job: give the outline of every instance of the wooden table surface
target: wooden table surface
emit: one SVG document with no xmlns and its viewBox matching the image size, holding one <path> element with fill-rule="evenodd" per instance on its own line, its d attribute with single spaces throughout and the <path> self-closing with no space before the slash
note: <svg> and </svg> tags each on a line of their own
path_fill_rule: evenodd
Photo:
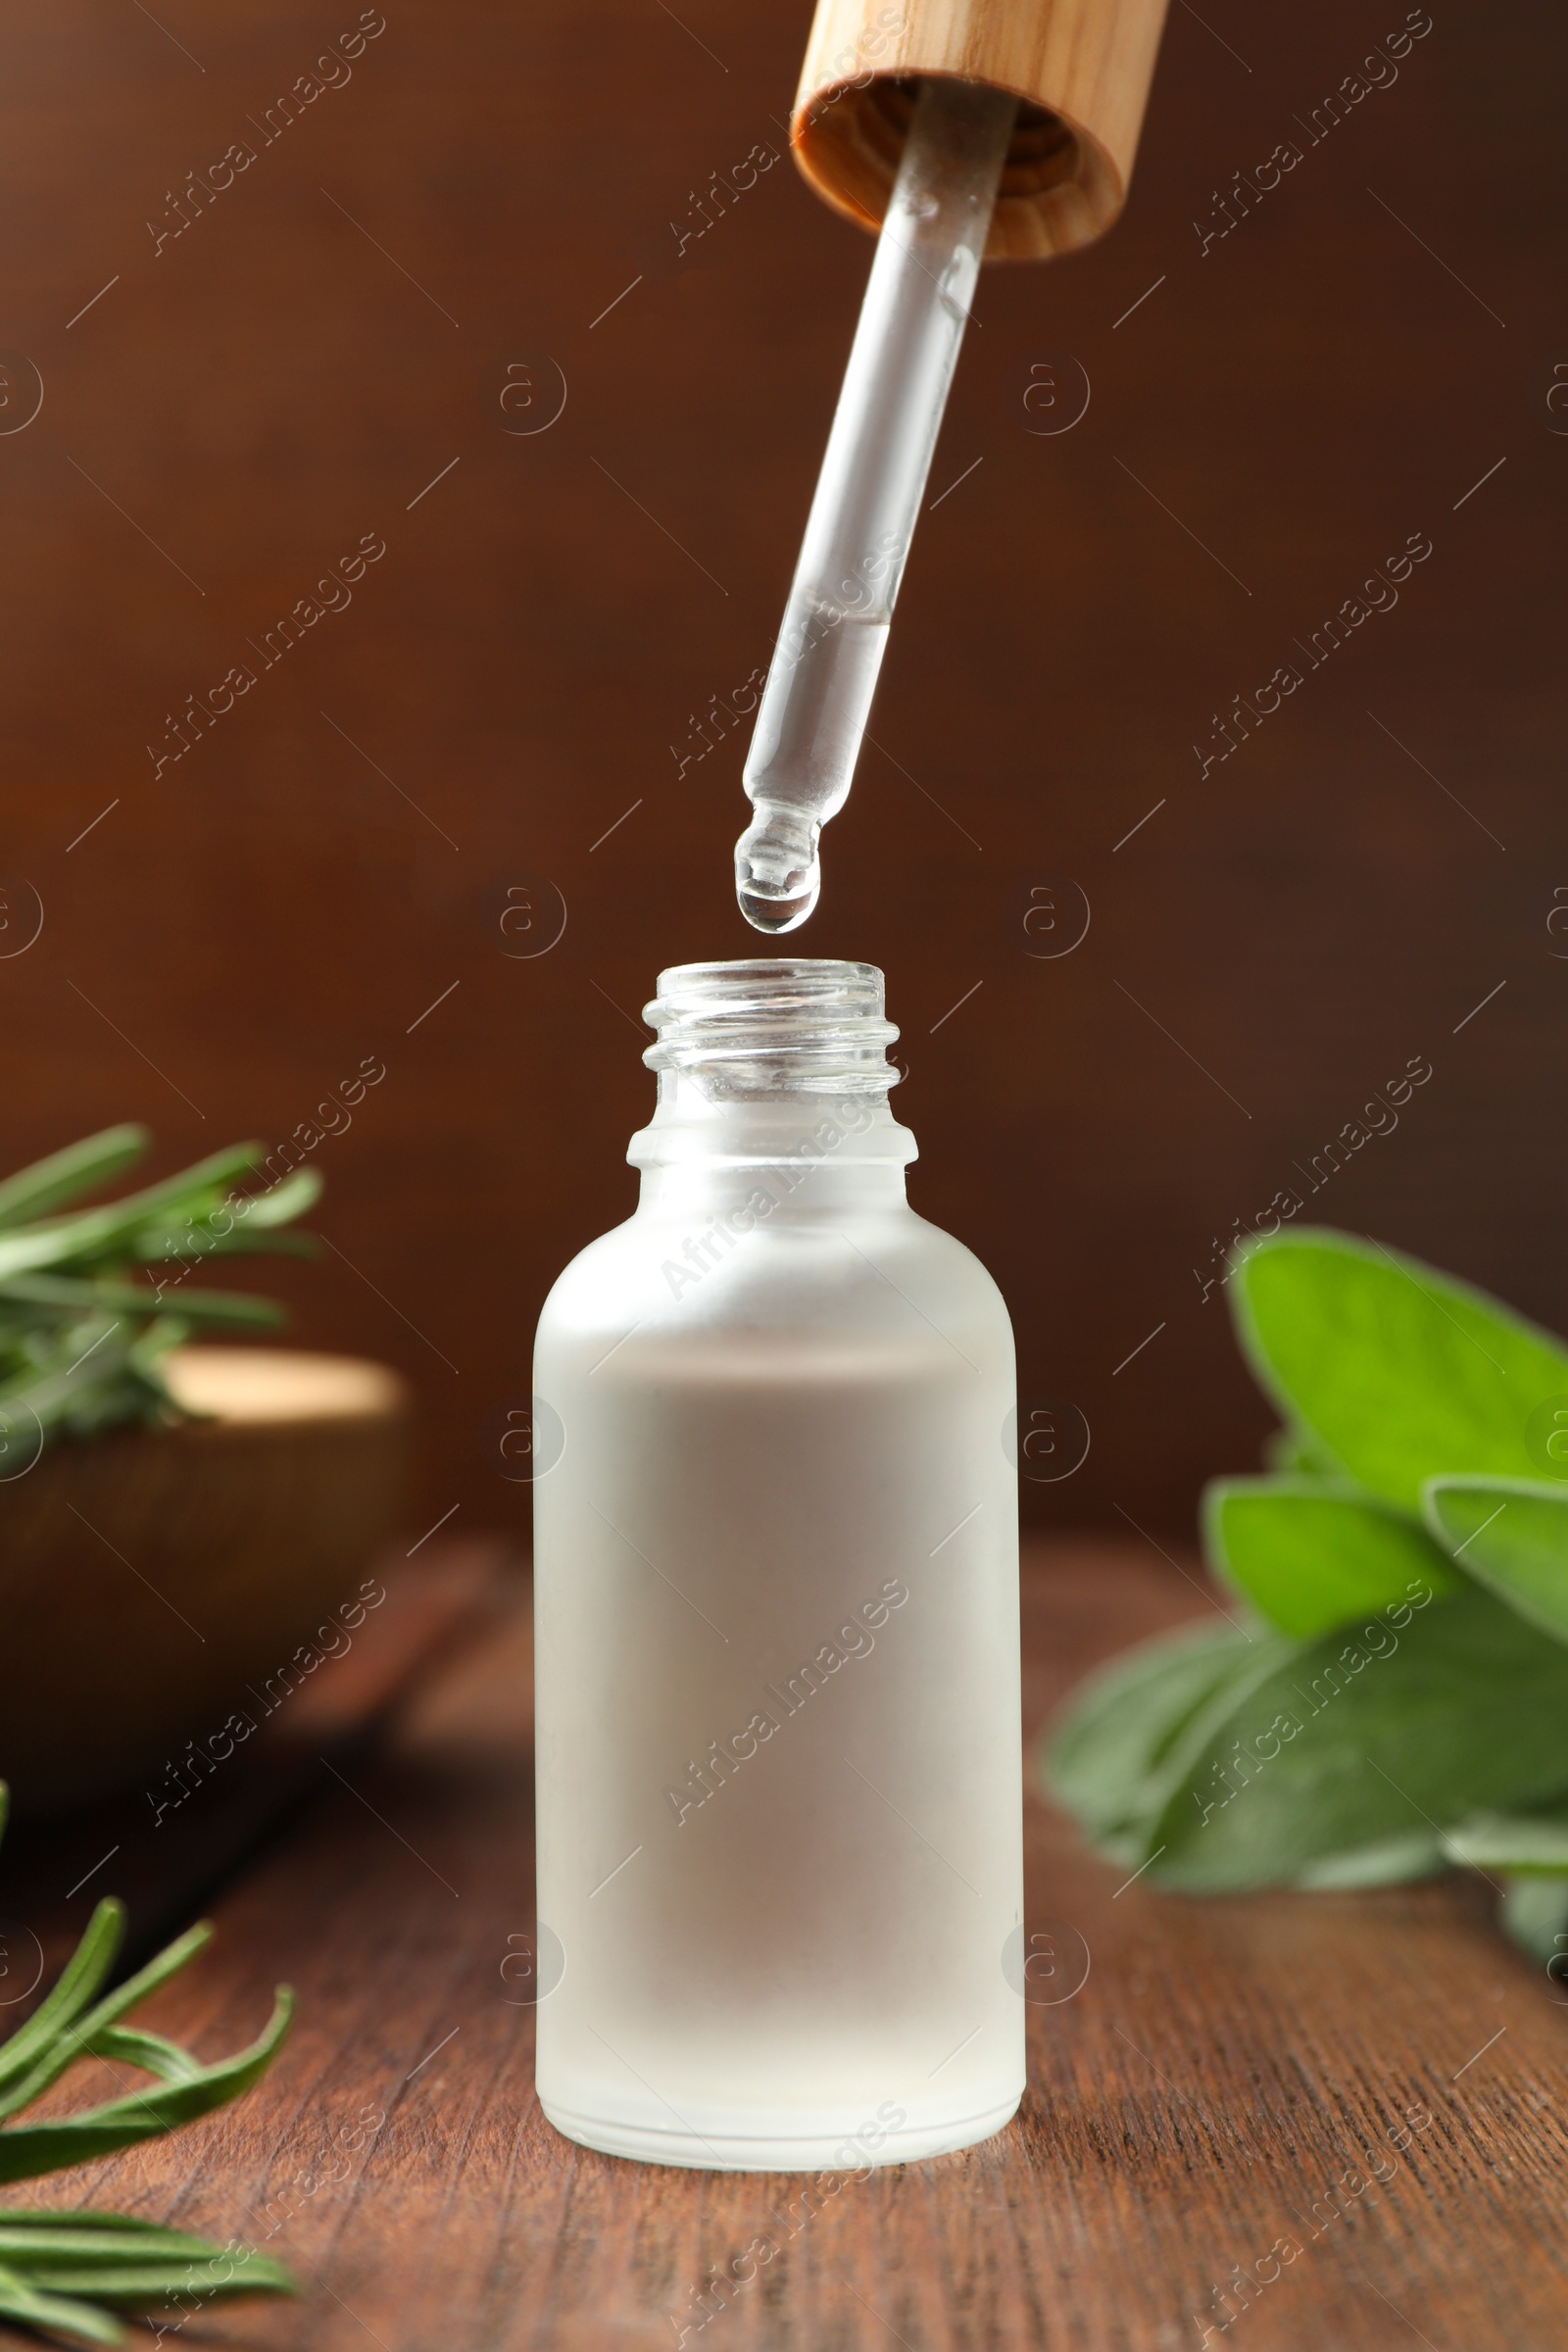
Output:
<svg viewBox="0 0 1568 2352">
<path fill-rule="evenodd" d="M 143 2016 L 213 2055 L 251 2038 L 280 1979 L 298 1987 L 299 2024 L 272 2075 L 237 2108 L 107 2165 L 46 2184 L 51 2201 L 119 2207 L 264 2244 L 292 2263 L 306 2288 L 299 2306 L 259 2300 L 184 2324 L 186 2344 L 257 2352 L 625 2352 L 676 2345 L 837 2352 L 977 2352 L 1034 2346 L 1146 2352 L 1236 2340 L 1254 2352 L 1544 2352 L 1568 2326 L 1564 2093 L 1568 2039 L 1561 1990 L 1495 1936 L 1476 1882 L 1365 1894 L 1191 1900 L 1121 1883 L 1042 1801 L 1027 1812 L 1029 1925 L 1050 1937 L 1059 1968 L 1030 2011 L 1030 2086 L 1016 2124 L 976 2150 L 865 2178 L 728 2175 L 637 2166 L 566 2143 L 543 2121 L 532 2092 L 532 2018 L 505 1962 L 532 1926 L 529 1637 L 523 1588 L 501 1578 L 469 1642 L 440 1657 L 359 1750 L 340 1744 L 284 1819 L 219 1865 L 226 1793 L 215 1783 L 201 1868 L 220 1937 L 196 1968 Z M 1096 1658 L 1209 1605 L 1154 1554 L 1078 1544 L 1035 1551 L 1025 1568 L 1026 1709 L 1031 1733 Z M 92 1822 L 24 1838 L 6 1872 L 6 1911 L 54 1921 L 76 1855 L 94 1850 Z M 117 1862 L 70 1904 L 78 1920 Z M 714 2288 L 737 2256 L 747 2282 Z"/>
</svg>

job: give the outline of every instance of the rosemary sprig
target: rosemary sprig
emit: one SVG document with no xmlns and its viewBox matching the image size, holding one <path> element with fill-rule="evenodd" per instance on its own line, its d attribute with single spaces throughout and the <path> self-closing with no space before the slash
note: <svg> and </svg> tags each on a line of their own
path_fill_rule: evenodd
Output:
<svg viewBox="0 0 1568 2352">
<path fill-rule="evenodd" d="M 176 1175 L 109 1204 L 83 1209 L 73 1206 L 143 1157 L 151 1139 L 145 1128 L 127 1123 L 89 1137 L 0 1182 L 0 1450 L 10 1476 L 56 1432 L 84 1437 L 122 1421 L 167 1424 L 179 1416 L 160 1368 L 164 1355 L 198 1330 L 276 1328 L 284 1311 L 270 1300 L 197 1288 L 191 1278 L 210 1258 L 240 1253 L 314 1254 L 311 1238 L 286 1229 L 319 1197 L 320 1178 L 299 1167 L 258 1194 L 237 1189 L 263 1164 L 264 1145 L 233 1145 Z"/>
<path fill-rule="evenodd" d="M 0 2182 L 9 2183 L 81 2164 L 178 2128 L 234 2100 L 266 2072 L 287 2034 L 294 2004 L 288 1987 L 278 1987 L 271 2018 L 257 2041 L 235 2055 L 206 2066 L 173 2041 L 122 2025 L 121 2019 L 187 1964 L 212 1936 L 206 1923 L 193 1927 L 112 1993 L 99 1998 L 124 1935 L 124 1907 L 111 1899 L 99 1903 L 71 1962 L 36 2012 L 0 2046 Z M 82 2344 L 116 2346 L 127 2340 L 115 2310 L 143 2313 L 253 2291 L 296 2292 L 296 2283 L 282 2264 L 235 2241 L 222 2246 L 132 2217 L 82 2211 L 21 2210 L 0 2206 L 0 2319 Z M 159 2084 L 57 2121 L 15 2122 L 77 2061 L 91 2057 L 137 2068 Z M 0 1834 L 5 1821 L 6 1791 L 0 1783 Z"/>
</svg>

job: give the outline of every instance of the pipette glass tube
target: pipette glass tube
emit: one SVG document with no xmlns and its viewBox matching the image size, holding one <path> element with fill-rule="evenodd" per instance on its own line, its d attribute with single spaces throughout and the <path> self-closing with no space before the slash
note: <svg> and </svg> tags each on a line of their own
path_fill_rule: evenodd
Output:
<svg viewBox="0 0 1568 2352">
<path fill-rule="evenodd" d="M 819 831 L 848 796 L 965 324 L 1016 110 L 1014 96 L 988 86 L 935 77 L 921 86 L 876 253 L 743 779 L 756 815 L 736 849 L 737 893 L 742 912 L 759 931 L 788 932 L 808 919 L 819 896 Z"/>
</svg>

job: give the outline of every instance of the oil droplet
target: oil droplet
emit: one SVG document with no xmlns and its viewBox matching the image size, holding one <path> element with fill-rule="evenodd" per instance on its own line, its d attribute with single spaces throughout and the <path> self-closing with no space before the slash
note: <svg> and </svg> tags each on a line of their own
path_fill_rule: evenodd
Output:
<svg viewBox="0 0 1568 2352">
<path fill-rule="evenodd" d="M 741 910 L 754 929 L 774 934 L 796 929 L 808 919 L 816 905 L 820 888 L 819 842 L 821 825 L 794 809 L 763 804 L 737 845 L 735 857 L 737 898 Z"/>
</svg>

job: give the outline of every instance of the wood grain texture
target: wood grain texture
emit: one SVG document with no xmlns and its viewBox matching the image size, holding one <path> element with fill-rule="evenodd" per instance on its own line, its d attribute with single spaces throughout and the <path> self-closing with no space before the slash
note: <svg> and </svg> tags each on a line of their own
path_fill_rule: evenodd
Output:
<svg viewBox="0 0 1568 2352">
<path fill-rule="evenodd" d="M 218 1907 L 220 1940 L 186 1989 L 156 2007 L 204 2051 L 253 2032 L 278 1977 L 299 1986 L 301 2022 L 277 2071 L 241 2108 L 92 2175 L 91 2198 L 260 2239 L 294 2262 L 308 2289 L 299 2309 L 254 2304 L 199 2326 L 203 2343 L 305 2352 L 587 2352 L 703 2342 L 753 2352 L 1178 2352 L 1225 2315 L 1215 2291 L 1263 2267 L 1233 2335 L 1262 2352 L 1377 2352 L 1422 2340 L 1439 2352 L 1517 2352 L 1559 2339 L 1568 2297 L 1564 2264 L 1563 2019 L 1547 1982 L 1495 1937 L 1469 1884 L 1375 1894 L 1190 1901 L 1118 1883 L 1040 1802 L 1027 1827 L 1031 1921 L 1065 1955 L 1085 1939 L 1093 1965 L 1076 1996 L 1031 2011 L 1030 2087 L 1017 2124 L 978 2150 L 867 2178 L 726 2176 L 639 2167 L 575 2148 L 545 2126 L 531 2097 L 529 2012 L 509 2006 L 508 1939 L 529 1930 L 528 1641 L 521 1617 L 505 1638 L 452 1669 L 407 1713 L 389 1748 L 251 1868 Z M 1034 1559 L 1026 1576 L 1027 1711 L 1033 1724 L 1106 1650 L 1210 1606 L 1152 1555 L 1082 1547 Z M 756 2278 L 715 2301 L 712 2283 L 760 2239 Z M 57 2184 L 63 2202 L 88 2194 L 84 2177 Z"/>
<path fill-rule="evenodd" d="M 1104 232 L 1123 209 L 1168 0 L 818 0 L 793 114 L 796 161 L 819 195 L 839 211 L 868 226 L 880 222 L 898 167 L 907 116 L 909 81 L 921 75 L 948 75 L 1011 91 L 1023 102 L 986 246 L 986 259 L 1040 259 L 1076 250 Z"/>
<path fill-rule="evenodd" d="M 24 1933 L 0 1942 L 0 2032 L 27 2014 L 26 1968 L 42 1963 L 46 1984 L 70 1957 L 97 1901 L 111 1890 L 125 1906 L 127 1922 L 118 1969 L 127 1975 L 180 1931 L 270 1833 L 356 1752 L 420 1682 L 516 1603 L 515 1561 L 497 1543 L 449 1541 L 411 1564 L 401 1547 L 373 1561 L 375 1591 L 359 1625 L 334 1630 L 334 1645 L 273 1680 L 270 1704 L 251 1693 L 256 1732 L 226 1750 L 212 1738 L 219 1726 L 200 1691 L 186 1696 L 166 1754 L 147 1772 L 147 1786 L 127 1785 L 80 1811 L 8 1821 L 0 1858 L 1 1919 Z"/>
</svg>

